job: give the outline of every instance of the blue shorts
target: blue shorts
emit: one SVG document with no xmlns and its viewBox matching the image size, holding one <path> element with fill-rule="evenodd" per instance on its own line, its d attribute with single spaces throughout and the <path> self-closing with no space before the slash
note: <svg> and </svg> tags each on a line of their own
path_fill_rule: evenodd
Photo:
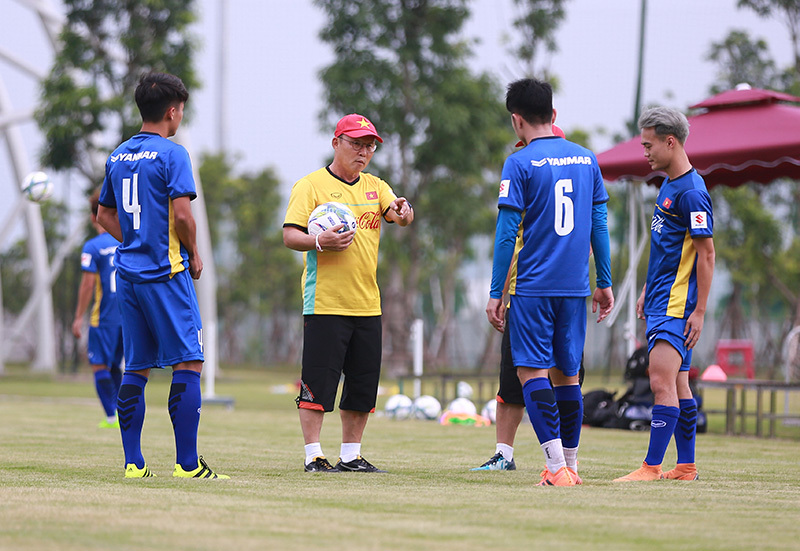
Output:
<svg viewBox="0 0 800 551">
<path fill-rule="evenodd" d="M 682 360 L 680 371 L 689 371 L 691 366 L 692 350 L 687 350 L 685 343 L 687 337 L 683 334 L 686 326 L 686 320 L 682 318 L 677 318 L 669 316 L 648 316 L 646 320 L 648 347 L 648 354 L 659 339 L 668 342 L 681 356 Z"/>
<path fill-rule="evenodd" d="M 88 340 L 88 360 L 91 365 L 103 365 L 109 368 L 116 368 L 120 366 L 123 353 L 123 345 L 121 325 L 112 325 L 106 324 L 95 327 L 89 327 Z"/>
<path fill-rule="evenodd" d="M 135 284 L 117 277 L 117 290 L 122 320 L 123 340 L 127 371 L 134 371 L 157 367 L 173 366 L 178 363 L 197 360 L 203 361 L 202 325 L 195 290 L 188 269 L 176 274 L 169 281 Z"/>
<path fill-rule="evenodd" d="M 546 369 L 557 367 L 566 376 L 574 376 L 579 373 L 585 342 L 587 317 L 585 297 L 524 297 L 512 295 L 509 316 L 511 347 L 513 362 L 516 367 L 526 367 L 536 369 Z"/>
</svg>

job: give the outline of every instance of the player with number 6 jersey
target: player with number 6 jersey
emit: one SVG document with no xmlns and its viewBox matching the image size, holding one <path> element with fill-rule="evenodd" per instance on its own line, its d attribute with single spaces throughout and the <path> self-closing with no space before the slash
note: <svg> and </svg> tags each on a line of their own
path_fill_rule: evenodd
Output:
<svg viewBox="0 0 800 551">
<path fill-rule="evenodd" d="M 599 311 L 598 321 L 604 319 L 613 307 L 606 203 L 608 198 L 594 153 L 553 134 L 556 111 L 552 105 L 552 88 L 548 83 L 533 79 L 522 79 L 509 84 L 505 101 L 514 131 L 524 147 L 506 159 L 501 178 L 490 296 L 486 309 L 488 320 L 499 331 L 510 330 L 511 354 L 522 388 L 525 406 L 545 457 L 546 464 L 540 485 L 573 486 L 580 480 L 577 475 L 577 456 L 583 412 L 583 403 L 579 383 L 579 372 L 585 339 L 587 318 L 585 297 L 591 295 L 588 260 L 593 248 L 597 273 L 597 287 L 593 296 L 593 312 Z M 515 283 L 508 288 L 511 298 L 506 329 L 502 294 L 510 265 Z"/>
<path fill-rule="evenodd" d="M 553 135 L 536 139 L 507 159 L 502 172 L 498 206 L 522 213 L 522 237 L 516 260 L 516 282 L 510 292 L 519 296 L 560 296 L 583 297 L 590 295 L 588 259 L 593 205 L 606 203 L 609 197 L 604 187 L 602 176 L 594 154 L 585 147 Z"/>
</svg>

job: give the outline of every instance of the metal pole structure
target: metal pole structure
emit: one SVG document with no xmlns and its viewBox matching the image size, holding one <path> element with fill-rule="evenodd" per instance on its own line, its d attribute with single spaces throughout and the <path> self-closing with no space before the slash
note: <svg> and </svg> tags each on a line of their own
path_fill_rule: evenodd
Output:
<svg viewBox="0 0 800 551">
<path fill-rule="evenodd" d="M 412 322 L 411 331 L 411 336 L 413 355 L 413 369 L 414 379 L 413 398 L 418 398 L 421 394 L 421 377 L 423 374 L 423 344 L 424 340 L 423 329 L 423 319 L 416 319 Z"/>
<path fill-rule="evenodd" d="M 16 221 L 24 212 L 26 200 L 20 196 L 10 214 L 7 218 L 5 222 L 0 228 L 0 250 L 2 250 L 7 239 L 15 225 Z M 2 280 L 0 276 L 0 374 L 4 374 L 5 364 L 5 343 L 6 341 L 3 311 L 2 290 Z"/>
<path fill-rule="evenodd" d="M 638 258 L 635 253 L 636 249 L 637 233 L 637 221 L 638 201 L 637 184 L 632 181 L 628 183 L 628 210 L 629 220 L 628 231 L 629 267 L 630 283 L 627 289 L 627 314 L 625 326 L 625 335 L 627 342 L 627 357 L 630 358 L 635 350 L 636 346 L 636 328 L 637 318 L 636 307 L 638 287 L 637 284 L 636 269 L 638 264 Z"/>
<path fill-rule="evenodd" d="M 218 345 L 218 321 L 216 295 L 217 281 L 205 201 L 197 163 L 193 163 L 193 173 L 196 185 L 197 198 L 192 202 L 192 210 L 196 223 L 196 237 L 198 247 L 204 267 L 200 278 L 195 285 L 198 297 L 198 302 L 203 328 L 203 348 L 204 354 L 203 379 L 205 387 L 203 397 L 203 403 L 220 403 L 230 408 L 234 406 L 234 398 L 217 396 L 215 392 L 215 382 L 219 364 Z M 184 145 L 191 156 L 192 148 L 188 132 L 181 130 L 176 136 L 175 141 Z"/>
<path fill-rule="evenodd" d="M 48 262 L 46 243 L 39 205 L 29 203 L 16 207 L 10 223 L 18 217 L 20 209 L 25 212 L 28 230 L 28 246 L 33 268 L 33 293 L 28 303 L 38 302 L 36 355 L 33 362 L 33 369 L 37 371 L 55 371 L 55 332 L 52 299 L 52 293 L 48 283 L 51 278 Z M 23 145 L 23 139 L 19 130 L 14 125 L 33 119 L 33 110 L 10 112 L 11 105 L 1 78 L 0 80 L 0 131 L 6 140 L 16 182 L 20 182 L 29 171 L 29 166 Z M 63 17 L 55 9 L 49 0 L 17 0 L 23 5 L 31 9 L 39 18 L 51 47 L 55 51 L 57 38 L 63 23 Z M 38 81 L 47 74 L 26 61 L 5 50 L 1 50 L 0 57 Z M 6 336 L 4 330 L 2 301 L 0 298 L 0 373 L 4 372 L 4 367 Z M 0 282 L 0 295 L 2 291 L 2 282 Z M 0 240 L 0 247 L 5 239 Z"/>
<path fill-rule="evenodd" d="M 631 262 L 631 284 L 628 289 L 628 311 L 626 324 L 627 342 L 627 357 L 631 356 L 636 348 L 636 326 L 637 320 L 636 307 L 638 287 L 636 275 L 636 267 L 638 263 L 638 258 L 635 254 L 637 239 L 637 224 L 639 205 L 640 185 L 631 180 L 628 185 L 629 197 L 628 205 L 629 225 L 628 245 L 629 249 L 629 262 Z M 639 48 L 638 57 L 637 80 L 633 118 L 631 126 L 631 135 L 635 135 L 638 131 L 638 120 L 640 112 L 644 64 L 647 0 L 641 0 Z"/>
<path fill-rule="evenodd" d="M 48 283 L 50 273 L 46 243 L 41 215 L 40 206 L 34 203 L 26 203 L 25 210 L 28 234 L 27 242 L 29 255 L 32 265 L 32 296 L 30 301 L 38 301 L 38 308 L 35 333 L 37 337 L 37 344 L 32 365 L 33 371 L 54 371 L 56 366 L 55 356 L 55 334 L 52 293 Z M 2 129 L 7 145 L 16 182 L 21 182 L 31 169 L 25 153 L 23 137 L 18 127 L 12 125 Z M 11 113 L 11 103 L 4 83 L 0 78 L 0 113 Z M 17 196 L 21 193 L 19 186 L 15 185 Z"/>
<path fill-rule="evenodd" d="M 218 121 L 218 152 L 223 153 L 227 152 L 228 140 L 228 112 L 227 105 L 226 86 L 228 78 L 227 61 L 226 63 L 229 46 L 227 17 L 228 19 L 228 0 L 220 0 L 219 9 L 219 35 L 220 43 L 218 49 L 218 76 L 217 80 L 218 92 L 218 105 L 217 109 Z"/>
<path fill-rule="evenodd" d="M 640 17 L 638 61 L 637 70 L 637 80 L 633 118 L 630 128 L 631 136 L 638 134 L 638 128 L 637 124 L 641 106 L 642 84 L 643 80 L 645 40 L 646 28 L 646 18 L 647 0 L 641 0 L 641 8 Z"/>
</svg>

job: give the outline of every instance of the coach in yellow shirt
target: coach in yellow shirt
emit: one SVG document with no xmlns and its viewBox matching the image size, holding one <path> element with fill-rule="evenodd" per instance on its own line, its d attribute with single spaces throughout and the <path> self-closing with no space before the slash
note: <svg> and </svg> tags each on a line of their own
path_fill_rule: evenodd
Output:
<svg viewBox="0 0 800 551">
<path fill-rule="evenodd" d="M 381 318 L 380 295 L 376 276 L 381 227 L 384 221 L 405 227 L 413 221 L 414 213 L 410 203 L 404 197 L 397 197 L 386 182 L 370 174 L 364 173 L 381 139 L 372 123 L 362 115 L 350 114 L 338 121 L 332 142 L 334 157 L 331 164 L 308 175 L 296 182 L 291 193 L 283 227 L 283 237 L 286 247 L 304 252 L 303 293 L 304 341 L 300 395 L 296 400 L 305 443 L 305 472 L 384 472 L 361 457 L 361 440 L 369 415 L 375 408 L 381 361 Z M 352 211 L 358 223 L 358 230 L 339 233 L 340 225 L 314 236 L 307 232 L 308 219 L 314 208 L 328 202 L 342 203 Z M 324 413 L 332 411 L 340 379 L 343 373 L 344 385 L 339 407 L 342 424 L 342 441 L 339 461 L 333 467 L 322 452 L 320 438 Z"/>
</svg>

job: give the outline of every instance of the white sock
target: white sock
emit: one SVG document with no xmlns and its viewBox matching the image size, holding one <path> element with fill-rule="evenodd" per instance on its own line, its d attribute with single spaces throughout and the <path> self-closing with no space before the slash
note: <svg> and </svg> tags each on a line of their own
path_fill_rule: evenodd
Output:
<svg viewBox="0 0 800 551">
<path fill-rule="evenodd" d="M 578 462 L 577 459 L 578 451 L 578 447 L 572 448 L 568 448 L 564 447 L 563 451 L 566 463 L 566 466 L 576 472 L 577 472 L 577 466 Z"/>
<path fill-rule="evenodd" d="M 312 462 L 318 457 L 324 457 L 321 447 L 320 441 L 315 443 L 307 444 L 304 447 L 306 456 L 305 460 L 305 464 L 307 465 Z"/>
<path fill-rule="evenodd" d="M 113 424 L 116 423 L 117 419 L 116 415 L 112 416 L 107 416 L 107 421 L 109 424 Z"/>
<path fill-rule="evenodd" d="M 541 444 L 541 448 L 545 455 L 547 468 L 550 472 L 554 474 L 561 468 L 566 466 L 563 447 L 562 446 L 562 440 L 559 438 Z"/>
<path fill-rule="evenodd" d="M 347 462 L 352 461 L 357 458 L 360 454 L 361 447 L 361 443 L 342 443 L 340 451 L 340 458 L 343 463 Z"/>
<path fill-rule="evenodd" d="M 513 458 L 513 447 L 506 444 L 500 443 L 496 443 L 496 453 L 501 453 L 506 460 L 511 461 Z"/>
</svg>

